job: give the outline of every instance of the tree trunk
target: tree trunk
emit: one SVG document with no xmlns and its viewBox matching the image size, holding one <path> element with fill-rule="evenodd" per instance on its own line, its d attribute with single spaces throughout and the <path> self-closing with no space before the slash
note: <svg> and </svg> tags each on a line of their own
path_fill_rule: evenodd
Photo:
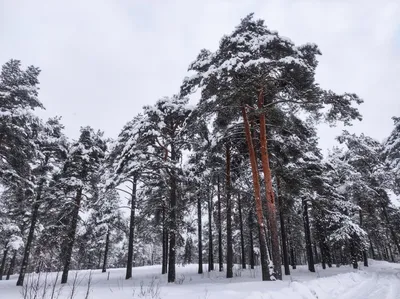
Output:
<svg viewBox="0 0 400 299">
<path fill-rule="evenodd" d="M 240 193 L 238 193 L 238 204 L 239 220 L 240 230 L 241 248 L 241 257 L 242 269 L 246 269 L 245 247 L 244 240 L 243 221 L 242 213 L 242 209 L 241 202 Z"/>
<path fill-rule="evenodd" d="M 169 232 L 170 238 L 169 236 L 170 241 L 169 246 L 169 254 L 168 277 L 168 283 L 175 282 L 176 274 L 175 268 L 176 250 L 176 245 L 177 223 L 177 218 L 176 214 L 177 204 L 177 184 L 176 180 L 175 171 L 171 169 L 170 182 L 171 180 L 170 193 L 170 228 Z M 171 144 L 171 161 L 176 162 L 176 154 L 175 149 L 173 144 Z"/>
<path fill-rule="evenodd" d="M 4 272 L 6 261 L 7 256 L 9 249 L 10 248 L 6 247 L 3 254 L 2 262 L 0 266 L 0 280 L 2 280 L 2 277 Z"/>
<path fill-rule="evenodd" d="M 63 271 L 61 281 L 62 284 L 66 283 L 68 279 L 68 274 L 71 262 L 73 248 L 75 240 L 77 224 L 78 223 L 79 211 L 81 203 L 82 197 L 82 188 L 79 188 L 76 195 L 73 210 L 70 228 L 68 229 L 66 244 L 64 262 Z"/>
<path fill-rule="evenodd" d="M 365 248 L 362 252 L 363 256 L 364 267 L 368 267 L 368 258 L 367 251 Z M 360 223 L 360 227 L 363 228 L 363 216 L 361 208 L 359 212 Z"/>
<path fill-rule="evenodd" d="M 277 198 L 279 213 L 280 223 L 281 229 L 282 249 L 284 265 L 284 271 L 285 275 L 290 275 L 289 260 L 288 256 L 287 243 L 287 237 L 285 228 L 284 213 L 284 204 L 282 196 L 280 190 L 280 180 L 277 176 L 277 188 L 278 186 L 277 194 Z"/>
<path fill-rule="evenodd" d="M 308 268 L 310 272 L 315 272 L 315 269 L 313 255 L 311 237 L 310 225 L 309 221 L 308 210 L 308 205 L 306 200 L 302 198 L 303 216 L 304 228 L 305 232 L 306 244 L 307 260 L 308 264 Z"/>
<path fill-rule="evenodd" d="M 358 269 L 357 254 L 355 247 L 355 245 L 353 239 L 351 239 L 350 242 L 350 249 L 351 257 L 351 261 L 353 268 L 354 269 Z"/>
<path fill-rule="evenodd" d="M 272 259 L 273 261 L 276 279 L 282 280 L 281 265 L 281 259 L 279 245 L 279 241 L 277 224 L 276 215 L 276 210 L 273 186 L 272 185 L 272 179 L 269 161 L 267 142 L 266 121 L 265 114 L 264 112 L 259 114 L 260 126 L 260 148 L 264 178 L 266 193 L 268 217 L 269 221 L 271 237 L 272 249 Z M 260 110 L 263 109 L 264 103 L 264 97 L 263 88 L 262 88 L 259 95 L 258 102 L 258 107 Z"/>
<path fill-rule="evenodd" d="M 14 250 L 13 252 L 13 256 L 10 263 L 7 273 L 6 280 L 9 280 L 11 275 L 13 274 L 16 258 L 17 254 L 17 250 Z"/>
<path fill-rule="evenodd" d="M 125 279 L 129 279 L 132 277 L 133 257 L 133 245 L 134 239 L 135 217 L 136 199 L 137 179 L 137 175 L 134 175 L 132 179 L 132 186 L 131 201 L 130 222 L 129 229 L 128 250 L 127 262 L 126 271 L 126 275 Z"/>
<path fill-rule="evenodd" d="M 296 256 L 295 254 L 293 241 L 292 234 L 290 227 L 290 221 L 291 219 L 292 218 L 288 217 L 288 232 L 289 246 L 290 262 L 293 270 L 297 269 L 296 268 Z"/>
<path fill-rule="evenodd" d="M 254 248 L 253 239 L 252 226 L 253 225 L 249 224 L 249 235 L 250 251 L 250 257 L 249 255 L 250 261 L 250 265 L 251 269 L 254 269 L 255 264 L 254 257 Z"/>
<path fill-rule="evenodd" d="M 262 276 L 263 281 L 267 280 L 271 280 L 268 265 L 266 247 L 266 237 L 264 231 L 264 220 L 262 203 L 261 198 L 260 185 L 258 169 L 255 151 L 253 144 L 249 122 L 247 116 L 246 108 L 242 105 L 242 112 L 244 124 L 247 145 L 249 150 L 250 160 L 254 190 L 255 200 L 256 213 L 258 222 L 259 229 L 260 249 L 261 260 Z"/>
<path fill-rule="evenodd" d="M 102 270 L 103 273 L 106 272 L 107 264 L 108 255 L 109 247 L 110 232 L 110 228 L 108 228 L 106 236 L 106 240 L 105 247 L 103 263 Z"/>
<path fill-rule="evenodd" d="M 39 208 L 42 190 L 43 183 L 41 182 L 38 188 L 38 192 L 36 198 L 36 199 L 32 206 L 32 213 L 30 227 L 29 231 L 26 246 L 25 244 L 23 259 L 21 263 L 21 267 L 19 275 L 16 286 L 23 286 L 26 270 L 28 266 L 29 261 L 29 257 L 34 237 L 34 234 L 37 221 L 39 212 Z"/>
<path fill-rule="evenodd" d="M 198 274 L 202 274 L 203 272 L 203 257 L 202 238 L 202 218 L 201 203 L 201 199 L 199 195 L 197 197 L 197 210 L 198 230 Z"/>
<path fill-rule="evenodd" d="M 213 193 L 212 191 L 210 195 L 209 193 L 208 204 L 208 224 L 209 246 L 208 267 L 208 271 L 213 271 L 214 269 L 214 264 L 213 249 L 212 222 L 212 209 L 213 211 L 212 203 Z"/>
<path fill-rule="evenodd" d="M 163 204 L 162 213 L 163 228 L 162 239 L 163 244 L 162 253 L 162 274 L 166 274 L 167 273 L 168 257 L 168 232 L 167 228 L 166 217 L 165 204 Z"/>
<path fill-rule="evenodd" d="M 217 189 L 218 209 L 218 242 L 219 262 L 219 272 L 222 272 L 223 270 L 223 257 L 222 238 L 222 226 L 221 207 L 221 199 L 220 182 L 220 178 L 218 174 L 217 181 Z"/>
<path fill-rule="evenodd" d="M 228 142 L 226 145 L 226 183 L 225 187 L 226 197 L 226 206 L 227 228 L 227 269 L 226 278 L 233 278 L 233 254 L 232 231 L 232 219 L 231 186 L 231 157 L 230 146 Z"/>
<path fill-rule="evenodd" d="M 371 238 L 369 236 L 370 247 L 372 258 L 372 259 L 376 259 L 375 251 L 372 244 Z"/>
</svg>

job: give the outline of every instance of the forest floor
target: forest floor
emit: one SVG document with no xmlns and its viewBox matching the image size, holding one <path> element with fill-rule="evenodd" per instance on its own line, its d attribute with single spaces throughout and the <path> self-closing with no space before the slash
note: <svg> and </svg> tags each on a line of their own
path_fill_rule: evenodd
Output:
<svg viewBox="0 0 400 299">
<path fill-rule="evenodd" d="M 225 273 L 216 271 L 197 274 L 197 265 L 177 266 L 177 283 L 168 285 L 166 275 L 160 275 L 160 266 L 133 267 L 133 280 L 124 280 L 125 269 L 111 269 L 105 273 L 97 270 L 70 271 L 68 284 L 61 287 L 59 282 L 54 283 L 57 273 L 41 274 L 38 281 L 38 275 L 29 275 L 23 288 L 15 286 L 17 277 L 13 275 L 10 280 L 0 281 L 0 299 L 46 299 L 51 298 L 54 289 L 53 299 L 70 299 L 72 294 L 74 299 L 166 299 L 271 299 L 366 299 L 370 298 L 389 299 L 400 299 L 400 264 L 370 260 L 370 267 L 354 270 L 348 266 L 334 267 L 324 270 L 318 265 L 315 273 L 308 272 L 306 266 L 300 266 L 295 270 L 291 270 L 291 276 L 285 276 L 283 281 L 267 282 L 260 281 L 261 269 L 249 270 L 241 270 L 239 266 L 235 266 L 234 278 L 226 279 Z M 207 264 L 203 269 L 207 271 Z"/>
</svg>

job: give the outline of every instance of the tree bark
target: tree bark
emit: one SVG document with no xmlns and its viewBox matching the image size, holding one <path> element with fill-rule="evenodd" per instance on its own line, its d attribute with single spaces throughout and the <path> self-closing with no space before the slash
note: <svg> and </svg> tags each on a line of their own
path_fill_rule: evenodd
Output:
<svg viewBox="0 0 400 299">
<path fill-rule="evenodd" d="M 135 217 L 136 200 L 137 180 L 137 175 L 134 175 L 132 179 L 131 203 L 130 220 L 129 230 L 128 247 L 127 265 L 126 268 L 126 275 L 125 279 L 129 279 L 132 277 L 133 257 L 133 245 L 134 239 Z"/>
<path fill-rule="evenodd" d="M 284 204 L 282 196 L 280 190 L 281 185 L 280 184 L 280 180 L 278 176 L 277 179 L 277 188 L 278 186 L 277 194 L 277 198 L 279 213 L 280 222 L 281 230 L 282 250 L 283 255 L 284 267 L 284 271 L 285 275 L 290 275 L 289 260 L 288 256 L 287 243 L 287 237 L 285 228 L 284 213 Z"/>
<path fill-rule="evenodd" d="M 254 256 L 254 252 L 253 235 L 253 231 L 252 233 L 253 226 L 250 221 L 250 218 L 249 221 L 249 235 L 250 253 L 249 257 L 250 261 L 250 265 L 251 269 L 254 269 L 255 263 Z"/>
<path fill-rule="evenodd" d="M 368 267 L 368 256 L 367 251 L 365 248 L 362 252 L 363 256 L 364 267 Z M 363 216 L 361 208 L 359 212 L 360 223 L 360 227 L 363 228 Z"/>
<path fill-rule="evenodd" d="M 109 247 L 110 232 L 110 228 L 108 228 L 106 236 L 105 248 L 104 255 L 102 270 L 102 273 L 106 272 L 107 264 L 108 255 Z"/>
<path fill-rule="evenodd" d="M 262 203 L 261 198 L 260 186 L 258 169 L 255 151 L 252 140 L 250 127 L 245 106 L 242 106 L 242 113 L 244 124 L 246 140 L 249 151 L 253 182 L 255 199 L 256 215 L 257 215 L 260 245 L 261 264 L 262 272 L 262 281 L 271 280 L 268 265 L 266 247 L 266 237 L 264 231 L 264 220 Z"/>
<path fill-rule="evenodd" d="M 246 260 L 245 255 L 246 257 L 245 251 L 244 236 L 243 223 L 242 210 L 240 193 L 238 193 L 238 204 L 239 220 L 240 230 L 241 248 L 241 257 L 242 269 L 246 269 Z"/>
<path fill-rule="evenodd" d="M 222 226 L 221 207 L 221 197 L 220 182 L 220 178 L 218 174 L 217 181 L 217 189 L 218 209 L 218 243 L 219 263 L 219 272 L 222 272 L 223 270 L 223 257 L 222 238 Z"/>
<path fill-rule="evenodd" d="M 198 230 L 198 274 L 202 274 L 203 272 L 203 257 L 202 238 L 202 222 L 201 199 L 199 195 L 197 197 L 197 210 Z"/>
<path fill-rule="evenodd" d="M 307 254 L 308 268 L 310 272 L 315 272 L 315 269 L 313 255 L 311 237 L 310 225 L 309 221 L 308 210 L 308 205 L 306 200 L 302 198 L 303 214 L 303 218 L 305 234 L 306 242 L 306 250 Z"/>
<path fill-rule="evenodd" d="M 227 259 L 226 257 L 227 263 L 227 269 L 226 278 L 233 278 L 233 253 L 232 230 L 232 223 L 231 188 L 231 157 L 230 146 L 228 142 L 226 145 L 226 183 L 225 187 L 226 197 L 226 206 L 227 228 Z"/>
<path fill-rule="evenodd" d="M 271 237 L 272 249 L 272 258 L 274 266 L 275 274 L 275 278 L 280 280 L 282 279 L 281 266 L 281 261 L 279 245 L 279 241 L 277 224 L 276 215 L 276 210 L 273 186 L 272 185 L 272 179 L 269 161 L 267 142 L 266 121 L 265 114 L 264 112 L 259 114 L 260 126 L 260 148 L 262 164 L 266 193 L 268 217 L 269 221 Z M 264 93 L 262 88 L 259 95 L 258 102 L 258 106 L 259 110 L 262 110 L 264 105 Z"/>
<path fill-rule="evenodd" d="M 75 199 L 73 211 L 72 216 L 71 225 L 69 229 L 67 234 L 66 247 L 63 270 L 61 281 L 62 284 L 66 283 L 68 279 L 68 274 L 71 262 L 73 248 L 75 240 L 76 234 L 77 222 L 78 224 L 79 210 L 81 205 L 82 195 L 82 188 L 78 188 Z"/>
<path fill-rule="evenodd" d="M 13 274 L 16 258 L 17 254 L 17 250 L 14 250 L 13 252 L 13 256 L 10 263 L 7 273 L 6 280 L 9 280 L 11 275 Z"/>
<path fill-rule="evenodd" d="M 169 254 L 168 277 L 168 283 L 175 282 L 176 276 L 175 266 L 176 254 L 176 243 L 177 225 L 176 221 L 177 221 L 176 211 L 177 205 L 177 185 L 175 173 L 175 170 L 171 170 L 170 181 L 171 181 L 170 192 L 170 228 L 169 232 L 170 238 L 169 236 L 170 241 L 169 246 Z M 176 162 L 176 154 L 175 149 L 173 144 L 171 144 L 171 161 Z"/>
<path fill-rule="evenodd" d="M 210 195 L 209 193 L 208 204 L 208 218 L 209 242 L 208 267 L 208 271 L 213 271 L 214 269 L 214 264 L 213 249 L 212 222 L 212 209 L 213 211 L 212 203 L 213 193 L 212 190 Z"/>
<path fill-rule="evenodd" d="M 166 217 L 165 205 L 163 202 L 162 213 L 163 228 L 162 239 L 163 246 L 162 257 L 162 274 L 166 274 L 167 273 L 168 257 L 168 232 L 167 228 Z"/>
<path fill-rule="evenodd" d="M 32 206 L 32 213 L 30 227 L 29 231 L 26 246 L 25 244 L 23 259 L 21 263 L 21 266 L 18 279 L 16 285 L 19 286 L 23 286 L 26 270 L 28 266 L 30 253 L 32 244 L 34 238 L 34 234 L 37 221 L 39 212 L 39 208 L 42 190 L 43 184 L 43 182 L 41 182 L 38 188 L 38 192 L 35 201 Z"/>
<path fill-rule="evenodd" d="M 0 280 L 2 280 L 2 277 L 4 272 L 6 261 L 7 256 L 9 249 L 10 248 L 6 247 L 3 253 L 2 264 L 1 262 L 0 269 Z"/>
</svg>

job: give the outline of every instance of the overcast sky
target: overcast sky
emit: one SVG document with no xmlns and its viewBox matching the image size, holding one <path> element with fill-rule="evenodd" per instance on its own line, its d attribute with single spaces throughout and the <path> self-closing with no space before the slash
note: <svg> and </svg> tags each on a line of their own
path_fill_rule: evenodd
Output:
<svg viewBox="0 0 400 299">
<path fill-rule="evenodd" d="M 75 138 L 79 135 L 79 126 L 88 125 L 104 130 L 109 137 L 116 137 L 123 125 L 139 112 L 143 105 L 154 103 L 158 98 L 177 92 L 188 67 L 202 48 L 215 50 L 222 35 L 230 33 L 243 17 L 253 11 L 257 17 L 264 19 L 268 27 L 289 38 L 297 44 L 314 41 L 323 52 L 317 72 L 317 81 L 324 87 L 340 93 L 346 91 L 356 93 L 366 101 L 360 108 L 364 118 L 361 123 L 357 123 L 348 130 L 358 133 L 363 132 L 382 141 L 392 130 L 392 116 L 400 116 L 400 1 L 355 1 L 340 1 L 262 0 L 258 1 L 228 0 L 177 1 L 157 0 L 71 0 L 67 1 L 41 0 L 0 0 L 0 65 L 12 58 L 21 60 L 24 65 L 32 64 L 42 69 L 40 98 L 47 110 L 39 114 L 44 117 L 61 115 L 68 135 Z M 341 130 L 322 127 L 320 131 L 320 146 L 326 149 L 335 144 L 334 138 Z"/>
</svg>

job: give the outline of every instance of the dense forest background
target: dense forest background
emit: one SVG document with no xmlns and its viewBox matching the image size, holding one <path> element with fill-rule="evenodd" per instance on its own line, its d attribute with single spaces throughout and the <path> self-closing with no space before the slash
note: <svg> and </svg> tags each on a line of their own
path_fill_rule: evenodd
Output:
<svg viewBox="0 0 400 299">
<path fill-rule="evenodd" d="M 8 279 L 12 273 L 19 273 L 17 285 L 23 285 L 26 272 L 62 271 L 61 283 L 67 282 L 69 270 L 126 267 L 126 279 L 130 279 L 135 266 L 160 264 L 170 283 L 176 280 L 175 268 L 177 264 L 198 263 L 198 271 L 225 271 L 228 278 L 235 275 L 234 263 L 243 268 L 261 266 L 263 280 L 280 279 L 299 264 L 306 264 L 313 273 L 317 262 L 324 268 L 351 263 L 355 269 L 360 261 L 367 267 L 369 258 L 397 261 L 400 254 L 400 211 L 394 199 L 400 191 L 400 118 L 394 117 L 394 129 L 382 143 L 363 134 L 357 135 L 345 131 L 337 137 L 338 145 L 324 157 L 318 145 L 317 126 L 323 123 L 349 125 L 362 119 L 357 107 L 364 102 L 354 93 L 339 94 L 322 88 L 314 81 L 320 50 L 315 44 L 296 45 L 265 26 L 264 22 L 249 15 L 229 35 L 222 37 L 218 49 L 214 52 L 203 49 L 189 67 L 190 76 L 184 79 L 176 94 L 160 99 L 153 105 L 146 106 L 125 125 L 115 140 L 105 138 L 102 132 L 89 127 L 82 127 L 78 140 L 71 140 L 65 135 L 61 117 L 41 120 L 34 111 L 44 108 L 39 99 L 39 68 L 32 66 L 23 69 L 19 60 L 10 60 L 3 65 L 0 76 L 0 182 L 2 189 L 0 200 L 0 279 Z M 188 105 L 190 95 L 199 91 L 202 95 L 196 106 Z"/>
</svg>

